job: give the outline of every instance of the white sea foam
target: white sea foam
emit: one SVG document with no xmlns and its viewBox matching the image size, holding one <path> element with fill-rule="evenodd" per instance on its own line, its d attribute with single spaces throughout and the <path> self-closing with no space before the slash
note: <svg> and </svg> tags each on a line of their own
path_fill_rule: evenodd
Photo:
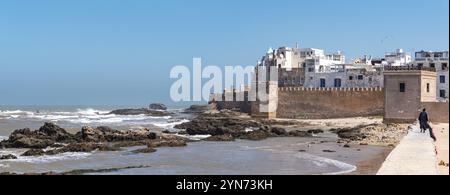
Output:
<svg viewBox="0 0 450 195">
<path fill-rule="evenodd" d="M 77 160 L 86 158 L 91 155 L 93 154 L 91 153 L 78 153 L 68 152 L 70 153 L 65 153 L 54 155 L 48 155 L 33 157 L 35 156 L 26 157 L 17 155 L 18 159 L 3 160 L 6 162 L 23 162 L 27 163 L 36 164 L 54 162 L 65 160 Z"/>
<path fill-rule="evenodd" d="M 44 111 L 37 113 L 26 111 L 19 110 L 11 111 L 4 111 L 0 112 L 0 116 L 4 117 L 7 119 L 30 119 L 47 121 L 58 122 L 67 122 L 77 124 L 106 124 L 123 123 L 146 124 L 150 124 L 153 122 L 158 122 L 160 125 L 169 127 L 173 124 L 169 124 L 158 121 L 161 120 L 167 120 L 171 119 L 171 116 L 165 116 L 159 117 L 143 115 L 121 116 L 123 115 L 108 114 L 111 112 L 107 110 L 100 110 L 89 108 L 85 109 L 78 109 L 72 112 L 64 111 L 60 111 L 54 112 Z"/>
<path fill-rule="evenodd" d="M 164 128 L 173 128 L 177 125 L 188 122 L 190 121 L 186 119 L 183 119 L 183 120 L 171 122 L 159 123 L 154 123 L 153 125 Z"/>
<path fill-rule="evenodd" d="M 202 140 L 208 138 L 212 136 L 210 135 L 186 135 L 176 134 L 177 136 L 185 138 L 196 141 Z"/>
<path fill-rule="evenodd" d="M 332 159 L 317 156 L 306 153 L 298 153 L 294 155 L 298 158 L 301 158 L 309 160 L 317 166 L 321 167 L 332 166 L 336 167 L 342 171 L 340 171 L 329 173 L 325 173 L 325 175 L 337 175 L 341 174 L 350 173 L 354 171 L 356 171 L 357 167 L 353 165 L 343 162 Z"/>
<path fill-rule="evenodd" d="M 111 111 L 98 110 L 90 108 L 86 108 L 88 109 L 77 109 L 77 113 L 83 115 L 98 115 L 107 114 Z"/>
<path fill-rule="evenodd" d="M 0 136 L 0 141 L 7 140 L 9 138 L 6 136 Z"/>
<path fill-rule="evenodd" d="M 15 110 L 9 111 L 11 110 L 7 110 L 1 111 L 0 109 L 0 116 L 7 116 L 5 117 L 15 116 L 32 115 L 35 113 L 29 111 Z"/>
</svg>

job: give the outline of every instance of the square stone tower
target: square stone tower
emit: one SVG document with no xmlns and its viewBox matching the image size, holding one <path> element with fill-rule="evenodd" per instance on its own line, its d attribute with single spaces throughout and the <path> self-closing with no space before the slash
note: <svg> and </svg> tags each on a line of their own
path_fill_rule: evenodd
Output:
<svg viewBox="0 0 450 195">
<path fill-rule="evenodd" d="M 437 102 L 436 93 L 436 79 L 437 75 L 434 69 L 430 68 L 416 67 L 386 67 L 384 74 L 385 98 L 385 104 L 384 123 L 410 123 L 416 121 L 424 103 L 431 102 Z"/>
</svg>

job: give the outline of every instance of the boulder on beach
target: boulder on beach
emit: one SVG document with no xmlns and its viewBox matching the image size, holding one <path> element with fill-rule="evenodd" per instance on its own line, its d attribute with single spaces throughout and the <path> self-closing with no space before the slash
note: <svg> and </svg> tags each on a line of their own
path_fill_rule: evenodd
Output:
<svg viewBox="0 0 450 195">
<path fill-rule="evenodd" d="M 167 110 L 167 108 L 164 104 L 160 103 L 153 103 L 149 105 L 149 109 L 154 110 Z"/>
</svg>

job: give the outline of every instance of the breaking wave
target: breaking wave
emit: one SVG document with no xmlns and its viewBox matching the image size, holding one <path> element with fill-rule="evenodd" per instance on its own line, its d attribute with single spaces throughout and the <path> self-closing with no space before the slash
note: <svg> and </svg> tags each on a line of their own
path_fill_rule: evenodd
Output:
<svg viewBox="0 0 450 195">
<path fill-rule="evenodd" d="M 8 110 L 4 111 L 0 111 L 0 117 L 13 120 L 30 120 L 41 121 L 62 122 L 66 122 L 74 124 L 91 125 L 112 125 L 116 124 L 125 125 L 131 124 L 136 125 L 155 124 L 157 126 L 165 128 L 171 128 L 175 125 L 183 123 L 178 121 L 174 122 L 167 122 L 167 120 L 171 119 L 171 116 L 164 116 L 160 117 L 141 115 L 135 115 L 125 116 L 121 115 L 109 114 L 111 110 L 99 110 L 91 108 L 85 109 L 77 109 L 73 111 L 37 111 L 33 112 L 29 111 L 17 110 L 10 111 Z"/>
<path fill-rule="evenodd" d="M 178 121 L 172 121 L 171 123 L 171 121 L 159 123 L 154 123 L 153 125 L 163 128 L 173 128 L 177 125 L 188 122 L 190 121 L 186 119 L 183 119 Z"/>
<path fill-rule="evenodd" d="M 357 167 L 353 165 L 343 162 L 332 159 L 317 156 L 305 153 L 302 153 L 294 155 L 298 158 L 306 159 L 310 161 L 316 165 L 316 166 L 321 167 L 332 166 L 338 168 L 340 171 L 328 173 L 323 174 L 326 175 L 336 175 L 349 173 L 353 172 L 357 170 Z"/>
<path fill-rule="evenodd" d="M 6 136 L 0 136 L 0 141 L 7 140 L 9 138 Z"/>
<path fill-rule="evenodd" d="M 64 153 L 55 155 L 33 156 L 26 157 L 24 156 L 16 155 L 18 159 L 3 160 L 3 162 L 21 162 L 34 164 L 47 163 L 60 161 L 65 160 L 77 160 L 84 159 L 93 154 L 91 153 L 78 153 L 70 152 L 68 153 Z"/>
</svg>

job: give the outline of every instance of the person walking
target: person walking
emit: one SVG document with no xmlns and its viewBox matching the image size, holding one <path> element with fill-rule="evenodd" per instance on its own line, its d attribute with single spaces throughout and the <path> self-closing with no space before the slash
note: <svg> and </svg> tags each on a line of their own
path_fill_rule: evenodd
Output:
<svg viewBox="0 0 450 195">
<path fill-rule="evenodd" d="M 421 133 L 426 133 L 427 128 L 430 132 L 430 135 L 433 140 L 436 141 L 436 138 L 434 134 L 433 130 L 429 124 L 428 121 L 429 123 L 428 113 L 427 115 L 426 109 L 423 109 L 423 110 L 420 114 L 418 119 L 420 124 Z"/>
</svg>

